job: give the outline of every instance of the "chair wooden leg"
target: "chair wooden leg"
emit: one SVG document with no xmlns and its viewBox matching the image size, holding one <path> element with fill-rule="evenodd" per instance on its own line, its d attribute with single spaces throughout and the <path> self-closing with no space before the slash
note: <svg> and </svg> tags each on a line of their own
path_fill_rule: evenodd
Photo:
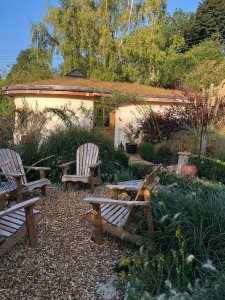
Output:
<svg viewBox="0 0 225 300">
<path fill-rule="evenodd" d="M 63 192 L 64 190 L 64 192 L 68 191 L 68 182 L 64 182 Z"/>
<path fill-rule="evenodd" d="M 33 207 L 31 206 L 25 208 L 26 223 L 27 229 L 30 245 L 31 247 L 35 247 L 37 243 L 37 236 L 35 228 L 35 223 L 33 211 Z"/>
<path fill-rule="evenodd" d="M 44 187 L 41 187 L 41 192 L 42 196 L 46 196 L 46 186 L 42 186 Z"/>
<path fill-rule="evenodd" d="M 91 192 L 92 193 L 94 193 L 94 178 L 91 176 L 90 180 Z"/>
<path fill-rule="evenodd" d="M 102 231 L 102 222 L 101 217 L 100 204 L 92 204 L 93 210 L 93 221 L 94 229 L 95 239 L 96 243 L 100 245 L 103 244 Z"/>
<path fill-rule="evenodd" d="M 16 178 L 17 191 L 17 195 L 16 197 L 18 202 L 21 202 L 22 201 L 23 191 L 22 185 L 21 178 Z"/>
</svg>

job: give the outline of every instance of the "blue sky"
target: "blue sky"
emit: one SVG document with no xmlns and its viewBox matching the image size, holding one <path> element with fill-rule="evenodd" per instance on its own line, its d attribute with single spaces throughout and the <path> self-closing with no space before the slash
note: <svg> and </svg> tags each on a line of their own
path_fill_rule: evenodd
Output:
<svg viewBox="0 0 225 300">
<path fill-rule="evenodd" d="M 48 5 L 52 4 L 56 6 L 57 0 L 0 0 L 0 27 L 1 31 L 0 40 L 1 38 L 0 47 L 0 73 L 4 70 L 8 70 L 15 63 L 17 55 L 20 51 L 26 49 L 30 46 L 31 42 L 31 36 L 30 27 L 33 22 L 37 22 L 46 14 Z M 198 0 L 168 0 L 168 9 L 171 13 L 177 8 L 181 8 L 185 11 L 196 11 L 198 5 L 200 1 Z"/>
</svg>

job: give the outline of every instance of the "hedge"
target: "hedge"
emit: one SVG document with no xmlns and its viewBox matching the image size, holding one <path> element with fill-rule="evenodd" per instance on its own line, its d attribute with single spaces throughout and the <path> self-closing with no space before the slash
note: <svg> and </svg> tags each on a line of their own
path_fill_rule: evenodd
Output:
<svg viewBox="0 0 225 300">
<path fill-rule="evenodd" d="M 189 164 L 194 165 L 197 167 L 198 175 L 199 177 L 203 177 L 208 179 L 218 181 L 222 183 L 225 183 L 225 163 L 219 160 L 213 159 L 206 157 L 199 157 L 195 155 L 194 155 L 189 158 Z"/>
</svg>

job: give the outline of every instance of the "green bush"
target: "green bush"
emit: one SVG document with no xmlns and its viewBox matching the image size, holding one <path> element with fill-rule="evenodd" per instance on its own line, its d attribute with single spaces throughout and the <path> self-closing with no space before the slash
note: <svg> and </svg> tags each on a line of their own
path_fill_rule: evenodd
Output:
<svg viewBox="0 0 225 300">
<path fill-rule="evenodd" d="M 224 235 L 225 221 L 225 189 L 219 186 L 208 187 L 195 180 L 188 180 L 184 178 L 178 177 L 166 171 L 162 170 L 159 175 L 162 183 L 170 185 L 160 187 L 157 191 L 153 192 L 151 201 L 153 210 L 154 229 L 154 242 L 157 248 L 157 253 L 153 254 L 142 247 L 139 253 L 126 260 L 129 270 L 127 277 L 130 283 L 127 299 L 161 299 L 159 295 L 166 294 L 162 299 L 172 299 L 172 295 L 176 292 L 176 299 L 203 299 L 197 295 L 203 295 L 203 289 L 207 297 L 204 299 L 222 299 L 225 294 L 224 287 L 224 263 L 225 255 L 224 251 L 225 243 Z M 215 286 L 218 287 L 215 293 Z"/>
<path fill-rule="evenodd" d="M 140 144 L 139 151 L 141 158 L 147 161 L 152 162 L 153 160 L 154 155 L 155 153 L 153 145 L 150 143 L 145 143 L 141 145 Z"/>
<path fill-rule="evenodd" d="M 120 172 L 115 175 L 115 180 L 114 178 L 115 183 L 126 181 L 129 181 L 134 179 L 132 171 L 129 169 L 122 169 Z"/>
<path fill-rule="evenodd" d="M 99 148 L 99 152 L 100 160 L 102 160 L 101 171 L 101 175 L 103 180 L 110 181 L 114 180 L 115 175 L 123 169 L 128 167 L 128 157 L 123 153 L 119 151 L 114 149 L 113 143 L 106 137 L 102 133 L 96 132 L 91 132 L 82 128 L 76 127 L 72 127 L 62 128 L 58 130 L 53 132 L 44 139 L 41 146 L 39 150 L 39 157 L 46 157 L 54 154 L 54 158 L 51 163 L 52 171 L 50 175 L 52 180 L 55 181 L 59 180 L 59 173 L 58 164 L 66 162 L 75 159 L 77 148 L 83 144 L 88 142 L 96 144 Z"/>
<path fill-rule="evenodd" d="M 184 177 L 178 176 L 166 170 L 162 170 L 159 172 L 160 184 L 163 185 L 174 185 L 181 189 L 190 193 L 194 190 L 205 193 L 206 194 L 212 191 L 217 191 L 221 189 L 223 190 L 223 186 L 221 185 L 215 184 L 207 185 L 207 186 L 197 179 L 189 179 Z"/>
<path fill-rule="evenodd" d="M 129 165 L 129 169 L 131 170 L 134 179 L 142 179 L 146 177 L 146 175 L 147 175 L 152 172 L 153 167 L 150 165 L 146 163 L 142 162 L 138 162 L 136 163 L 130 163 Z"/>
<path fill-rule="evenodd" d="M 225 163 L 221 161 L 214 159 L 209 158 L 207 157 L 203 157 L 199 158 L 198 156 L 191 156 L 189 159 L 189 164 L 192 164 L 196 166 L 197 168 L 199 178 L 200 177 L 204 177 L 210 180 L 213 180 L 225 183 Z"/>
<path fill-rule="evenodd" d="M 153 162 L 156 163 L 160 163 L 164 165 L 169 165 L 171 161 L 172 154 L 171 150 L 167 147 L 163 147 L 159 148 L 157 152 L 155 154 L 153 158 Z"/>
</svg>

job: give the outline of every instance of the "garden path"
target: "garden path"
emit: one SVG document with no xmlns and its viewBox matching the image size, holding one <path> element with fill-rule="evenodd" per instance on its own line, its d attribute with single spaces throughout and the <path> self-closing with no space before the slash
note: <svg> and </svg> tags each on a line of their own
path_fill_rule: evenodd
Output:
<svg viewBox="0 0 225 300">
<path fill-rule="evenodd" d="M 39 207 L 42 214 L 42 220 L 38 226 L 38 245 L 36 249 L 29 248 L 27 239 L 23 240 L 14 247 L 0 259 L 0 280 L 1 300 L 24 299 L 55 299 L 60 300 L 73 299 L 86 300 L 105 299 L 97 293 L 98 289 L 98 283 L 104 283 L 110 275 L 115 276 L 114 266 L 121 258 L 126 257 L 131 254 L 130 246 L 128 247 L 119 240 L 109 236 L 104 239 L 104 244 L 100 246 L 96 245 L 92 237 L 92 227 L 83 219 L 86 212 L 90 207 L 80 199 L 90 196 L 89 190 L 79 190 L 71 189 L 71 191 L 64 193 L 61 187 L 49 187 L 47 191 L 48 196 L 43 198 Z M 108 195 L 106 188 L 102 186 L 96 188 L 94 195 L 99 197 Z"/>
</svg>

